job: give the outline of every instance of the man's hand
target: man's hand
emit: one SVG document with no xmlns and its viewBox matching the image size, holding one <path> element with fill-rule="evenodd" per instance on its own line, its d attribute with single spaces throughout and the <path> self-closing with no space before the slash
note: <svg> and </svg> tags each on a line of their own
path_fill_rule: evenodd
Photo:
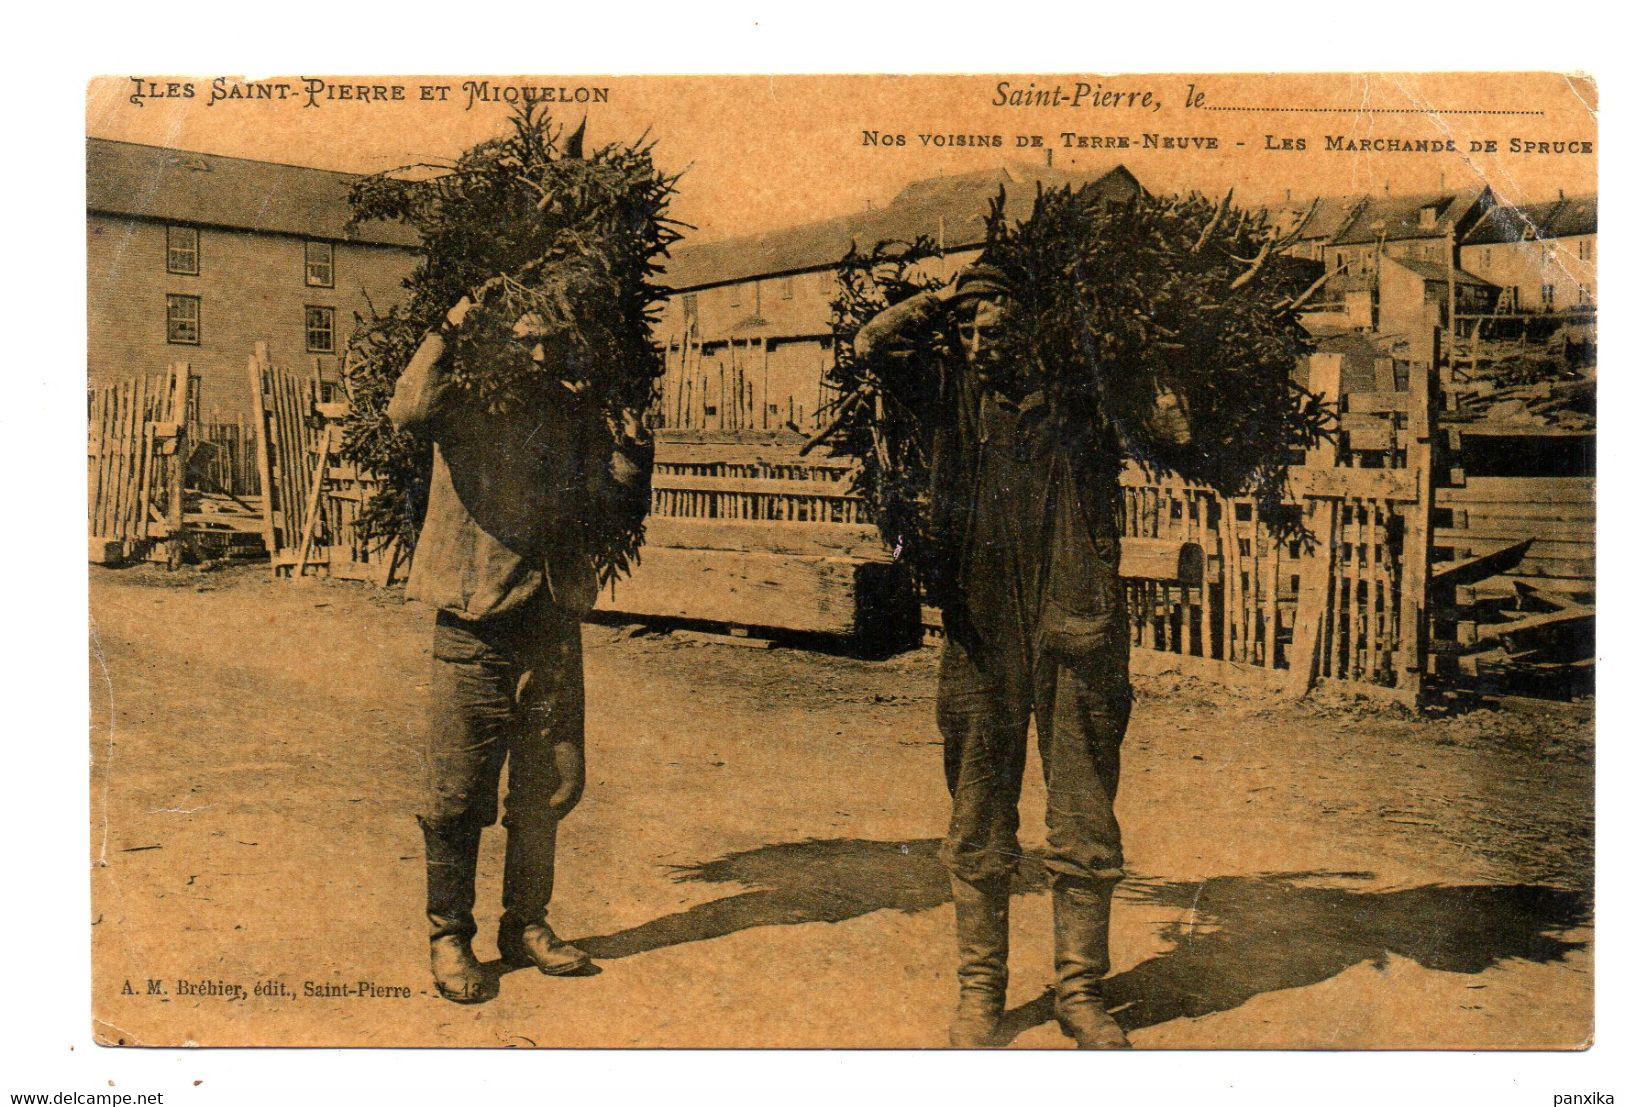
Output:
<svg viewBox="0 0 1625 1107">
<path fill-rule="evenodd" d="M 581 742 L 554 742 L 553 753 L 555 768 L 560 782 L 558 787 L 548 800 L 548 805 L 556 818 L 563 819 L 576 807 L 583 795 L 585 784 L 585 763 L 584 746 Z"/>
</svg>

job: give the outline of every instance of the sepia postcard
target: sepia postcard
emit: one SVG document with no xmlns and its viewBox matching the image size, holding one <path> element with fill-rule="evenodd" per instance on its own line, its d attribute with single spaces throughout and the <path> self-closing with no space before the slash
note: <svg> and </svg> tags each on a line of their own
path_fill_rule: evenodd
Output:
<svg viewBox="0 0 1625 1107">
<path fill-rule="evenodd" d="M 110 1046 L 1587 1050 L 1594 1034 L 1598 134 L 1596 82 L 1570 73 L 569 76 L 115 75 L 90 81 L 85 116 L 91 953 L 94 1041 Z"/>
</svg>

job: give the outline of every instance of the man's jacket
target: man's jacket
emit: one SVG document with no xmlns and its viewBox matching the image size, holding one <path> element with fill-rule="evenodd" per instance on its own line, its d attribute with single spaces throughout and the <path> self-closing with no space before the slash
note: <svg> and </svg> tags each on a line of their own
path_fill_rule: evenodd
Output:
<svg viewBox="0 0 1625 1107">
<path fill-rule="evenodd" d="M 1037 601 L 1027 613 L 1034 631 L 1066 653 L 1088 653 L 1097 637 L 1122 619 L 1122 589 L 1118 578 L 1121 494 L 1118 480 L 1123 458 L 1115 437 L 1104 424 L 1055 409 L 1039 388 L 1013 401 L 978 379 L 963 359 L 935 356 L 925 340 L 943 326 L 945 306 L 933 295 L 923 293 L 878 314 L 855 338 L 855 354 L 861 359 L 897 359 L 892 371 L 938 373 L 937 409 L 934 413 L 928 528 L 938 562 L 933 573 L 948 629 L 973 634 L 976 626 L 1013 616 L 1006 583 L 990 579 L 971 553 L 1001 532 L 1031 536 L 1028 558 L 1039 558 Z M 1006 527 L 979 507 L 990 461 L 986 455 L 990 405 L 1002 405 L 999 421 L 1019 424 L 1029 464 L 1044 468 L 1043 518 L 1027 528 Z"/>
<path fill-rule="evenodd" d="M 495 415 L 445 379 L 448 339 L 431 332 L 397 383 L 388 414 L 398 428 L 429 437 L 435 446 L 427 515 L 416 545 L 407 595 L 468 620 L 482 620 L 512 612 L 542 598 L 565 611 L 584 616 L 596 602 L 597 579 L 583 536 L 594 511 L 614 510 L 651 467 L 652 447 L 621 449 L 591 402 L 550 381 L 534 401 Z"/>
</svg>

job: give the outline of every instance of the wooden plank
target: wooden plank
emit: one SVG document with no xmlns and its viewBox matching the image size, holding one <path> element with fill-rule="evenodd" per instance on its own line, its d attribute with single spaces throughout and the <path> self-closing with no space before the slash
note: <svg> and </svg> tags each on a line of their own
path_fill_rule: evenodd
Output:
<svg viewBox="0 0 1625 1107">
<path fill-rule="evenodd" d="M 249 361 L 247 370 L 251 405 L 255 421 L 255 460 L 263 503 L 262 530 L 268 557 L 277 554 L 274 513 L 277 506 L 269 459 L 270 439 L 264 400 L 263 365 L 262 355 L 266 349 L 265 343 L 258 343 L 253 357 Z"/>
<path fill-rule="evenodd" d="M 1314 680 L 1316 659 L 1325 622 L 1325 606 L 1331 575 L 1332 516 L 1335 510 L 1335 502 L 1322 501 L 1312 506 L 1314 548 L 1300 558 L 1300 584 L 1288 668 L 1290 676 L 1288 687 L 1294 695 L 1306 695 Z"/>
<path fill-rule="evenodd" d="M 1440 504 L 1453 512 L 1456 526 L 1472 528 L 1483 522 L 1489 525 L 1502 525 L 1513 522 L 1537 525 L 1544 523 L 1594 527 L 1597 507 L 1592 503 L 1509 504 L 1505 503 L 1448 503 L 1441 498 Z"/>
<path fill-rule="evenodd" d="M 1595 618 L 1595 607 L 1577 605 L 1553 612 L 1537 614 L 1510 623 L 1500 624 L 1478 624 L 1478 637 L 1479 641 L 1507 639 L 1528 632 L 1546 630 Z"/>
<path fill-rule="evenodd" d="M 1464 487 L 1440 488 L 1437 493 L 1438 503 L 1451 505 L 1477 503 L 1549 505 L 1563 503 L 1596 504 L 1596 483 L 1594 478 L 1582 477 L 1538 478 L 1502 478 L 1470 477 Z"/>
<path fill-rule="evenodd" d="M 1496 575 L 1475 583 L 1462 585 L 1455 589 L 1455 601 L 1458 606 L 1465 607 L 1484 602 L 1504 603 L 1517 601 L 1524 590 L 1537 591 L 1544 597 L 1565 597 L 1569 604 L 1593 601 L 1596 594 L 1596 582 L 1592 579 L 1537 577 L 1518 575 Z"/>
<path fill-rule="evenodd" d="M 906 573 L 898 566 L 851 558 L 653 547 L 644 549 L 640 563 L 628 577 L 600 594 L 597 609 L 644 616 L 691 619 L 730 624 L 852 636 L 875 631 L 874 621 L 887 617 L 895 622 L 900 607 L 913 605 Z"/>
<path fill-rule="evenodd" d="M 1275 669 L 1277 662 L 1280 615 L 1280 577 L 1282 558 L 1281 546 L 1273 537 L 1260 530 L 1260 541 L 1268 541 L 1269 551 L 1267 558 L 1263 563 L 1264 583 L 1264 653 L 1262 662 L 1265 667 Z"/>
<path fill-rule="evenodd" d="M 1206 557 L 1198 544 L 1184 539 L 1127 537 L 1120 540 L 1121 552 L 1119 575 L 1123 577 L 1198 586 L 1202 581 Z"/>
<path fill-rule="evenodd" d="M 147 410 L 151 403 L 152 380 L 143 374 L 137 378 L 129 392 L 126 428 L 126 445 L 123 452 L 119 505 L 120 523 L 116 533 L 131 541 L 147 537 L 152 474 L 155 461 L 154 438 L 146 428 Z"/>
<path fill-rule="evenodd" d="M 1441 546 L 1461 544 L 1486 546 L 1490 544 L 1531 540 L 1549 548 L 1558 556 L 1587 556 L 1583 551 L 1592 549 L 1596 546 L 1595 527 L 1587 525 L 1536 523 L 1522 527 L 1513 519 L 1497 525 L 1439 528 L 1435 529 L 1435 544 Z"/>
<path fill-rule="evenodd" d="M 108 402 L 105 388 L 92 391 L 92 397 L 89 422 L 89 446 L 91 457 L 89 465 L 89 527 L 91 534 L 106 534 L 107 528 L 103 507 L 105 483 L 104 474 L 109 452 L 108 415 Z"/>
<path fill-rule="evenodd" d="M 1384 422 L 1378 426 L 1346 428 L 1345 432 L 1348 449 L 1352 451 L 1385 451 L 1395 448 L 1396 439 L 1392 424 Z"/>
<path fill-rule="evenodd" d="M 1430 586 L 1437 590 L 1452 589 L 1459 585 L 1471 583 L 1504 573 L 1518 564 L 1534 541 L 1529 540 L 1503 545 L 1474 556 L 1454 561 L 1436 563 L 1431 567 Z"/>
<path fill-rule="evenodd" d="M 750 477 L 715 477 L 655 472 L 651 478 L 652 488 L 666 490 L 728 494 L 747 493 L 755 495 L 774 495 L 856 500 L 860 498 L 849 491 L 849 482 L 762 479 Z"/>
<path fill-rule="evenodd" d="M 293 577 L 302 577 L 307 564 L 320 511 L 322 486 L 326 476 L 328 455 L 332 435 L 330 427 L 324 430 L 320 446 L 320 455 L 317 462 L 307 500 L 306 511 L 300 533 L 299 551 L 293 570 Z"/>
<path fill-rule="evenodd" d="M 1334 503 L 1335 520 L 1331 545 L 1332 573 L 1328 627 L 1329 634 L 1325 658 L 1326 664 L 1324 674 L 1328 679 L 1345 678 L 1349 672 L 1348 662 L 1351 624 L 1348 603 L 1352 589 L 1348 577 L 1349 560 L 1344 547 L 1352 548 L 1349 535 L 1349 501 Z"/>
<path fill-rule="evenodd" d="M 1300 500 L 1309 497 L 1339 498 L 1358 497 L 1387 500 L 1399 503 L 1414 503 L 1418 497 L 1417 473 L 1413 468 L 1399 469 L 1377 469 L 1292 467 L 1288 472 L 1288 486 L 1293 497 Z"/>
<path fill-rule="evenodd" d="M 134 448 L 135 412 L 141 378 L 133 378 L 125 386 L 114 390 L 114 440 L 115 454 L 110 474 L 108 534 L 127 539 L 136 537 L 130 533 L 129 471 L 133 460 L 131 452 Z"/>
<path fill-rule="evenodd" d="M 650 515 L 646 524 L 646 545 L 676 548 L 858 557 L 889 562 L 891 553 L 873 524 L 788 524 L 773 520 L 682 518 Z"/>
<path fill-rule="evenodd" d="M 173 441 L 174 447 L 167 465 L 167 490 L 166 513 L 168 552 L 168 566 L 173 569 L 180 566 L 185 552 L 184 499 L 188 437 L 188 424 L 186 416 L 190 403 L 190 389 L 192 377 L 189 362 L 177 362 L 173 367 L 173 384 L 169 397 L 174 428 Z"/>
<path fill-rule="evenodd" d="M 1346 411 L 1353 414 L 1373 414 L 1406 413 L 1410 411 L 1410 396 L 1408 392 L 1382 390 L 1378 391 L 1348 393 L 1345 398 Z"/>
<path fill-rule="evenodd" d="M 1428 667 L 1429 616 L 1428 612 L 1432 538 L 1434 410 L 1432 388 L 1440 336 L 1436 328 L 1422 349 L 1436 351 L 1428 360 L 1411 368 L 1410 389 L 1413 401 L 1407 425 L 1413 443 L 1408 450 L 1408 465 L 1417 482 L 1417 499 L 1405 514 L 1404 562 L 1401 567 L 1396 678 L 1398 688 L 1420 695 L 1422 678 Z"/>
</svg>

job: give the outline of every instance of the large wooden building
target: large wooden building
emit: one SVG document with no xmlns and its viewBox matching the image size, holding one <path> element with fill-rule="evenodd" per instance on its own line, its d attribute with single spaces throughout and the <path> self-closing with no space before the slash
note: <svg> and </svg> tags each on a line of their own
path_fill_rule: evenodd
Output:
<svg viewBox="0 0 1625 1107">
<path fill-rule="evenodd" d="M 1462 239 L 1461 266 L 1500 288 L 1500 310 L 1548 313 L 1594 310 L 1596 303 L 1598 197 L 1591 195 L 1520 206 L 1502 206 L 1492 209 Z"/>
<path fill-rule="evenodd" d="M 705 430 L 809 431 L 819 426 L 827 398 L 822 380 L 832 358 L 831 313 L 838 264 L 852 248 L 865 253 L 882 241 L 910 242 L 928 235 L 942 248 L 941 277 L 963 265 L 983 247 L 989 200 L 1004 188 L 1011 217 L 1026 218 L 1040 184 L 1084 187 L 1106 198 L 1126 198 L 1140 191 L 1139 182 L 1121 165 L 1098 178 L 1045 167 L 1013 166 L 913 182 L 884 207 L 780 230 L 697 245 L 673 252 L 665 280 L 674 290 L 655 332 L 667 360 L 660 419 L 666 428 Z"/>
<path fill-rule="evenodd" d="M 91 386 L 160 371 L 176 361 L 188 361 L 200 378 L 200 407 L 233 417 L 249 408 L 245 368 L 257 342 L 267 342 L 280 364 L 309 366 L 332 381 L 357 313 L 373 305 L 382 310 L 402 295 L 402 282 L 416 264 L 416 235 L 403 225 L 375 222 L 348 227 L 351 174 L 92 138 L 87 141 L 88 371 Z"/>
</svg>

